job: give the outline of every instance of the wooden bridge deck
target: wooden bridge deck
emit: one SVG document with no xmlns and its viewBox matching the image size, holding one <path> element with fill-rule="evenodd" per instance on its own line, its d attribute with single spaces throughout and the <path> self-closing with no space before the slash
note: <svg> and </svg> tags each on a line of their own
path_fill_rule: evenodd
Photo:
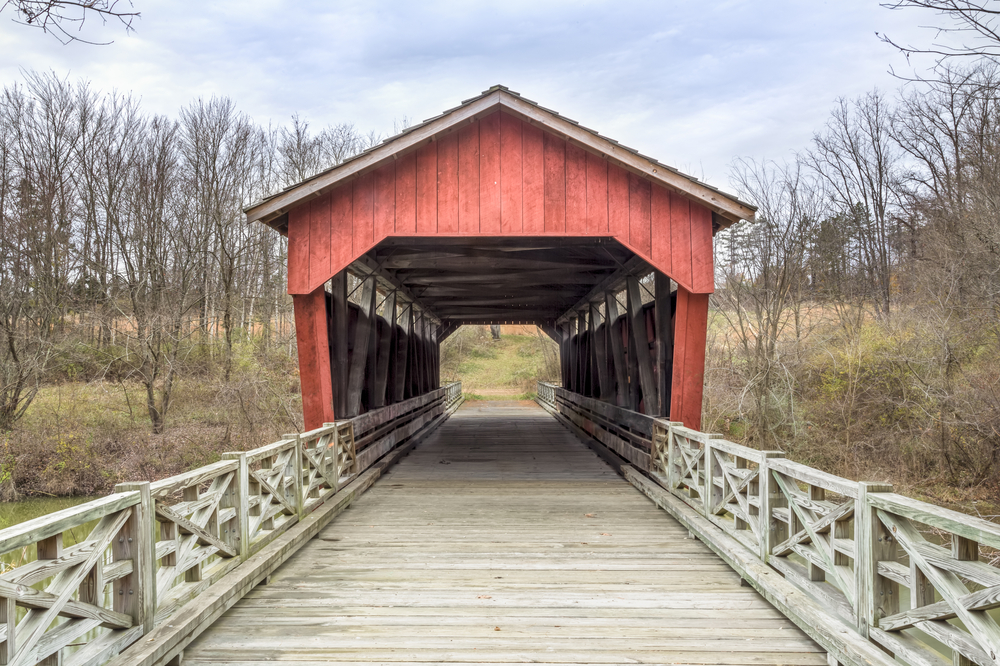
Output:
<svg viewBox="0 0 1000 666">
<path fill-rule="evenodd" d="M 521 403 L 467 404 L 277 572 L 267 585 L 258 586 L 185 650 L 185 664 L 245 666 L 275 661 L 301 664 L 354 663 L 562 663 L 826 664 L 826 653 L 751 589 L 740 585 L 739 577 L 698 540 L 687 539 L 683 528 L 625 481 L 542 409 Z"/>
</svg>

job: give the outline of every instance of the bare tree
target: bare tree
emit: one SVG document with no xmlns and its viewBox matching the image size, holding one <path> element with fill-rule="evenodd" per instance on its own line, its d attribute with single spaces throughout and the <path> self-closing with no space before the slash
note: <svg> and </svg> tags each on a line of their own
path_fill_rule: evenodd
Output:
<svg viewBox="0 0 1000 666">
<path fill-rule="evenodd" d="M 93 42 L 81 36 L 81 32 L 88 18 L 97 18 L 105 25 L 108 21 L 118 22 L 130 33 L 133 29 L 133 22 L 140 17 L 140 13 L 132 10 L 131 0 L 5 0 L 0 7 L 0 13 L 8 7 L 12 8 L 18 17 L 18 21 L 29 26 L 39 28 L 65 44 L 76 41 L 94 44 L 107 44 L 111 42 Z"/>
<path fill-rule="evenodd" d="M 890 309 L 894 247 L 900 243 L 899 228 L 911 223 L 898 210 L 900 172 L 900 152 L 890 133 L 891 108 L 884 96 L 876 90 L 852 101 L 840 99 L 824 131 L 813 136 L 813 147 L 806 155 L 807 162 L 823 179 L 844 223 L 854 230 L 858 265 L 871 288 L 870 298 L 878 314 L 888 316 Z M 915 234 L 917 229 L 911 226 L 910 233 Z"/>
<path fill-rule="evenodd" d="M 757 221 L 751 226 L 734 227 L 722 233 L 726 256 L 719 257 L 721 285 L 712 299 L 732 332 L 728 338 L 736 347 L 727 351 L 735 359 L 732 368 L 738 376 L 734 384 L 741 387 L 739 410 L 749 421 L 751 438 L 762 447 L 777 446 L 793 423 L 794 381 L 790 366 L 796 362 L 794 351 L 804 338 L 804 328 L 799 307 L 804 300 L 806 285 L 806 264 L 810 237 L 824 211 L 823 187 L 798 163 L 784 164 L 739 159 L 732 168 L 731 179 L 743 197 L 758 207 Z M 788 352 L 786 341 L 791 341 L 792 351 Z"/>
</svg>

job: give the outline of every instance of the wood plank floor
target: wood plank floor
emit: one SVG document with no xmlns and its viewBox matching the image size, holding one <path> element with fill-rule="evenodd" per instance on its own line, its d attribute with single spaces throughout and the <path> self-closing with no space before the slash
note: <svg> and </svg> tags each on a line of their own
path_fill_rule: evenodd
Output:
<svg viewBox="0 0 1000 666">
<path fill-rule="evenodd" d="M 591 451 L 539 407 L 524 403 L 471 403 L 459 411 L 275 574 L 269 585 L 257 587 L 185 651 L 185 663 L 250 666 L 278 660 L 302 665 L 373 663 L 549 663 L 826 664 L 826 654 L 738 578 L 712 552 L 618 476 Z"/>
</svg>

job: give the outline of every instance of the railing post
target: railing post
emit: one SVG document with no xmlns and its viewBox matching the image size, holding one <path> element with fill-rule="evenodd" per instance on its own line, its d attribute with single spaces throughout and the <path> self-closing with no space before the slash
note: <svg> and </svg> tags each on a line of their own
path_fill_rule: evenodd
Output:
<svg viewBox="0 0 1000 666">
<path fill-rule="evenodd" d="M 300 434 L 296 433 L 282 435 L 282 439 L 295 439 L 294 463 L 294 481 L 295 505 L 297 513 L 297 518 L 300 520 L 305 517 L 305 499 L 303 496 L 303 469 L 302 465 L 303 453 L 303 444 Z"/>
<path fill-rule="evenodd" d="M 703 512 L 706 517 L 711 517 L 717 496 L 721 500 L 721 492 L 717 494 L 714 481 L 717 474 L 721 475 L 722 471 L 720 466 L 718 466 L 714 454 L 714 449 L 711 445 L 711 440 L 707 440 L 702 444 L 703 452 L 704 480 L 704 491 L 702 496 Z"/>
<path fill-rule="evenodd" d="M 868 638 L 870 628 L 876 626 L 879 618 L 897 612 L 899 601 L 896 585 L 878 575 L 878 562 L 882 560 L 895 560 L 896 550 L 895 542 L 879 520 L 875 508 L 868 500 L 869 493 L 890 493 L 894 488 L 889 484 L 859 482 L 855 509 L 855 613 L 858 631 L 863 637 Z"/>
<path fill-rule="evenodd" d="M 238 467 L 236 471 L 236 485 L 231 489 L 235 495 L 233 503 L 237 516 L 238 543 L 237 545 L 241 561 L 245 561 L 249 556 L 250 541 L 249 532 L 249 476 L 247 456 L 245 452 L 229 452 L 222 455 L 222 460 L 238 460 Z"/>
<path fill-rule="evenodd" d="M 132 508 L 133 514 L 121 531 L 122 541 L 113 543 L 112 549 L 115 559 L 132 559 L 133 572 L 116 582 L 114 586 L 114 609 L 132 616 L 134 624 L 143 626 L 143 634 L 147 634 L 153 629 L 156 607 L 155 564 L 155 538 L 154 525 L 155 507 L 150 491 L 150 482 L 121 483 L 116 485 L 115 492 L 139 491 L 141 501 Z"/>
<path fill-rule="evenodd" d="M 771 475 L 769 460 L 773 458 L 783 458 L 785 453 L 778 451 L 763 451 L 758 471 L 758 483 L 760 507 L 758 516 L 760 537 L 760 559 L 766 564 L 774 546 L 783 540 L 785 528 L 784 523 L 774 518 L 773 509 L 780 504 L 781 494 Z"/>
</svg>

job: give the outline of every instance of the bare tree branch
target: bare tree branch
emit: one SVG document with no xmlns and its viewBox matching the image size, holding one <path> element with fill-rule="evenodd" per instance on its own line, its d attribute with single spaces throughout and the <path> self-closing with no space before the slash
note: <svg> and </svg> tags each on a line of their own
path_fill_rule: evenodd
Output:
<svg viewBox="0 0 1000 666">
<path fill-rule="evenodd" d="M 4 0 L 0 6 L 0 12 L 9 7 L 13 8 L 19 18 L 14 20 L 25 25 L 38 28 L 54 37 L 64 44 L 76 41 L 96 45 L 106 45 L 113 42 L 96 42 L 83 38 L 80 33 L 89 17 L 98 17 L 105 26 L 108 21 L 117 21 L 124 26 L 126 33 L 133 32 L 133 22 L 140 17 L 140 13 L 133 10 L 132 0 Z"/>
</svg>

